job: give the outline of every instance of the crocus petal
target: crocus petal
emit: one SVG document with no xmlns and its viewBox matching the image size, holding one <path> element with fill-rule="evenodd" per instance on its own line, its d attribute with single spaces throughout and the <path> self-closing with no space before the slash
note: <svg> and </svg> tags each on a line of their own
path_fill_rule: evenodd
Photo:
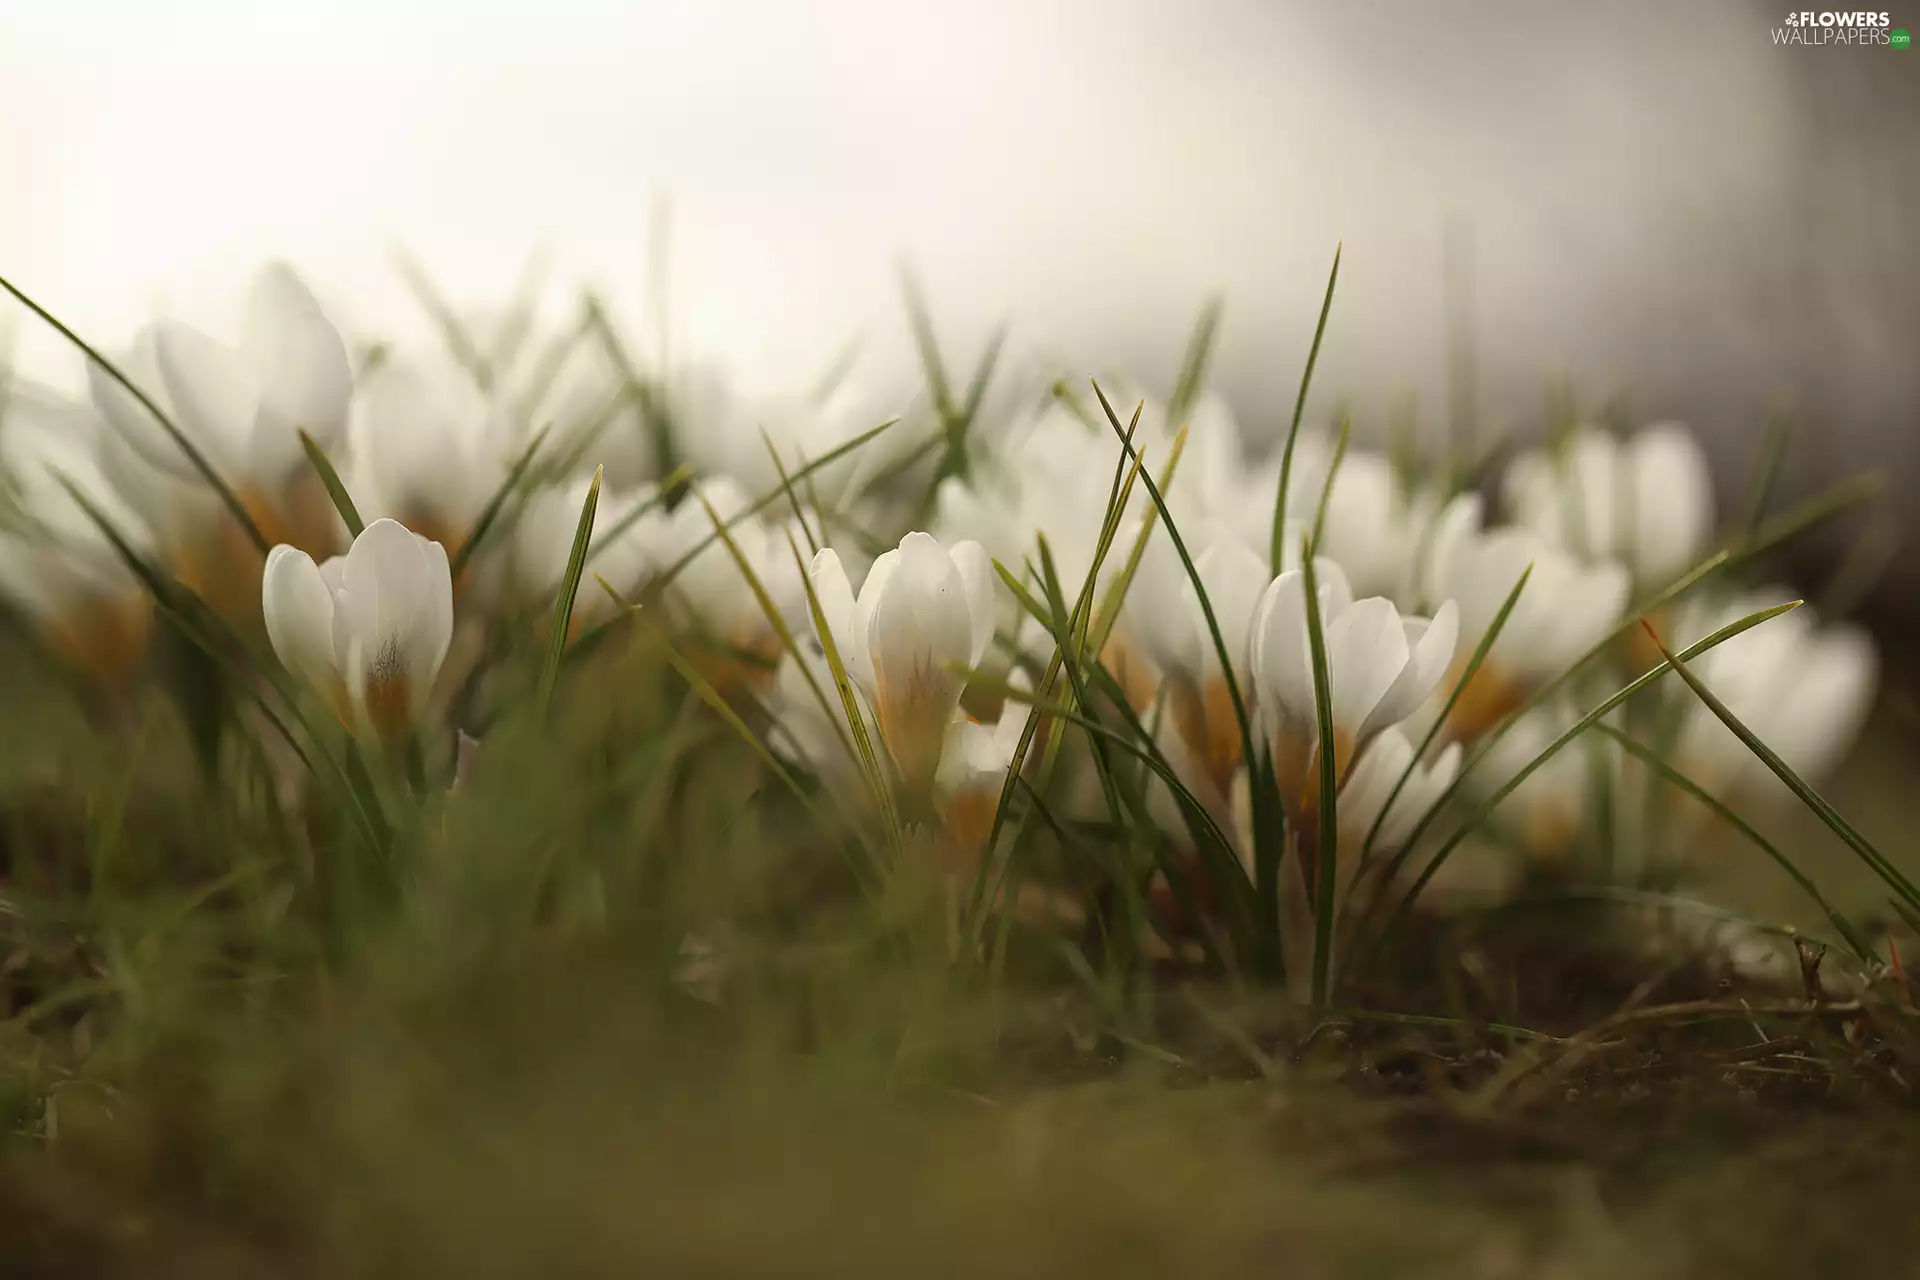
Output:
<svg viewBox="0 0 1920 1280">
<path fill-rule="evenodd" d="M 896 548 L 884 552 L 874 560 L 861 587 L 851 615 L 851 645 L 860 651 L 870 663 L 871 659 L 871 629 L 873 616 L 888 582 L 900 563 L 900 551 Z"/>
<path fill-rule="evenodd" d="M 189 460 L 153 415 L 131 392 L 96 363 L 89 360 L 86 367 L 90 398 L 118 437 L 140 461 L 175 479 L 198 477 Z M 131 348 L 117 357 L 116 364 L 164 413 L 170 406 L 157 358 L 155 326 L 142 327 Z"/>
<path fill-rule="evenodd" d="M 415 634 L 415 645 L 410 655 L 415 681 L 416 698 L 423 701 L 430 691 L 450 646 L 453 628 L 452 586 L 449 557 L 443 544 L 416 534 L 424 564 L 426 584 L 426 608 Z"/>
<path fill-rule="evenodd" d="M 978 666 L 993 635 L 996 619 L 995 571 L 984 548 L 977 541 L 965 540 L 952 546 L 951 557 L 962 578 L 971 622 L 969 665 Z"/>
<path fill-rule="evenodd" d="M 308 680 L 323 684 L 334 672 L 333 626 L 334 596 L 319 568 L 305 552 L 284 544 L 276 546 L 268 554 L 263 575 L 262 601 L 265 624 L 272 647 L 284 666 Z"/>
<path fill-rule="evenodd" d="M 1195 561 L 1195 569 L 1203 584 L 1228 654 L 1243 670 L 1248 634 L 1269 580 L 1265 559 L 1231 535 L 1208 546 Z M 1217 672 L 1220 658 L 1207 624 L 1194 583 L 1188 579 L 1183 592 L 1203 674 Z"/>
<path fill-rule="evenodd" d="M 1664 423 L 1642 429 L 1631 442 L 1632 489 L 1634 544 L 1630 549 L 1633 567 L 1647 581 L 1666 581 L 1686 570 L 1705 547 L 1713 526 L 1713 489 L 1706 457 L 1693 435 L 1677 423 Z"/>
<path fill-rule="evenodd" d="M 868 616 L 867 643 L 880 684 L 929 678 L 944 684 L 957 684 L 958 678 L 944 669 L 949 664 L 967 662 L 972 651 L 973 630 L 964 581 L 952 557 L 927 533 L 909 533 L 900 543 L 897 563 L 879 587 L 862 591 L 862 605 L 870 594 L 875 602 Z"/>
<path fill-rule="evenodd" d="M 1312 706 L 1313 678 L 1307 638 L 1304 575 L 1296 570 L 1282 574 L 1269 585 L 1257 609 L 1251 649 L 1256 695 L 1263 711 L 1297 717 L 1303 708 Z"/>
<path fill-rule="evenodd" d="M 244 348 L 260 390 L 259 421 L 252 459 L 266 476 L 296 464 L 302 455 L 295 431 L 303 429 L 323 445 L 335 443 L 344 429 L 352 386 L 351 368 L 343 341 L 303 283 L 284 264 L 270 264 L 255 276 L 248 299 Z"/>
<path fill-rule="evenodd" d="M 951 791 L 972 783 L 980 774 L 1006 768 L 1006 760 L 1000 756 L 994 731 L 970 719 L 960 718 L 950 723 L 944 739 L 935 783 L 942 791 Z"/>
<path fill-rule="evenodd" d="M 1394 786 L 1413 759 L 1413 746 L 1399 729 L 1390 728 L 1377 736 L 1356 758 L 1338 798 L 1338 817 L 1343 845 L 1358 844 L 1380 815 Z"/>
<path fill-rule="evenodd" d="M 832 548 L 821 548 L 811 562 L 809 573 L 826 627 L 843 665 L 854 682 L 870 693 L 873 683 L 871 660 L 859 635 L 856 621 L 856 599 L 839 556 Z M 824 648 L 827 637 L 820 636 Z"/>
<path fill-rule="evenodd" d="M 180 427 L 230 482 L 239 478 L 231 473 L 248 465 L 254 426 L 260 407 L 260 388 L 240 355 L 197 330 L 175 321 L 161 321 L 155 326 L 153 339 L 157 366 Z"/>
<path fill-rule="evenodd" d="M 1367 729 L 1369 717 L 1409 661 L 1407 638 L 1399 614 L 1392 602 L 1378 596 L 1358 601 L 1325 626 L 1325 638 L 1331 686 L 1331 712 L 1336 730 L 1357 738 Z"/>
<path fill-rule="evenodd" d="M 386 734 L 402 727 L 425 701 L 451 636 L 451 584 L 444 549 L 419 537 L 394 520 L 380 518 L 365 528 L 344 558 L 341 589 L 336 597 L 336 646 L 343 654 L 352 698 L 370 726 Z"/>
<path fill-rule="evenodd" d="M 911 785 L 931 782 L 941 738 L 956 709 L 964 681 L 951 666 L 966 663 L 972 644 L 972 625 L 961 574 L 953 559 L 928 533 L 911 533 L 901 540 L 897 558 L 877 586 L 870 580 L 862 592 L 855 614 L 866 614 L 867 647 L 873 663 L 876 708 L 884 738 Z"/>
<path fill-rule="evenodd" d="M 1459 628 L 1457 606 L 1450 600 L 1443 604 L 1431 620 L 1414 617 L 1402 619 L 1410 657 L 1399 675 L 1370 715 L 1362 736 L 1402 721 L 1414 714 L 1428 699 L 1449 668 L 1456 648 Z"/>
<path fill-rule="evenodd" d="M 1422 769 L 1418 767 L 1399 797 L 1395 800 L 1381 829 L 1380 847 L 1396 850 L 1404 846 L 1419 821 L 1454 781 L 1459 772 L 1462 750 L 1459 742 L 1448 744 L 1434 763 Z"/>
</svg>

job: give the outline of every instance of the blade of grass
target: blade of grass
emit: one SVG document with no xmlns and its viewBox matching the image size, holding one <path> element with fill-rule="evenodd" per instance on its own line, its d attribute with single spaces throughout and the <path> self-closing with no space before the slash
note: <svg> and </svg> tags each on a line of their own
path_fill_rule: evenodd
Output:
<svg viewBox="0 0 1920 1280">
<path fill-rule="evenodd" d="M 622 383 L 592 412 L 556 440 L 557 447 L 549 451 L 525 483 L 526 489 L 538 488 L 542 483 L 556 482 L 572 473 L 590 455 L 628 406 L 639 406 L 644 410 L 648 392 L 644 386 Z"/>
<path fill-rule="evenodd" d="M 1239 865 L 1232 853 L 1232 840 L 1219 826 L 1205 805 L 1185 784 L 1152 743 L 1138 744 L 1131 738 L 1061 703 L 1048 701 L 1029 690 L 980 674 L 981 680 L 1007 698 L 1029 706 L 1044 715 L 1058 718 L 1096 737 L 1139 762 L 1167 785 L 1182 808 L 1206 833 L 1209 841 Z"/>
<path fill-rule="evenodd" d="M 1245 762 L 1257 761 L 1249 713 L 1236 676 L 1234 655 L 1227 645 L 1204 584 L 1157 484 L 1142 470 L 1141 477 L 1196 594 L 1229 695 Z M 1281 961 L 1278 885 L 1279 853 L 1274 833 L 1265 830 L 1264 805 L 1255 805 L 1255 886 L 1259 926 L 1258 931 L 1265 967 L 1274 972 Z M 1120 435 L 1129 455 L 1139 458 L 1100 386 L 1095 382 L 1092 386 L 1112 429 Z"/>
<path fill-rule="evenodd" d="M 272 550 L 270 544 L 235 492 L 218 473 L 206 456 L 151 398 L 120 369 L 71 329 L 6 279 L 0 276 L 0 286 L 81 352 L 132 396 L 155 420 L 213 491 L 262 555 Z"/>
<path fill-rule="evenodd" d="M 1317 506 L 1311 532 L 1308 555 L 1316 554 L 1322 542 L 1326 519 L 1335 483 L 1349 444 L 1352 419 L 1350 411 L 1343 409 L 1340 418 L 1335 447 Z"/>
<path fill-rule="evenodd" d="M 1612 725 L 1600 721 L 1594 727 L 1638 759 L 1669 784 L 1692 797 L 1772 860 L 1823 912 L 1836 931 L 1858 958 L 1868 961 L 1874 957 L 1872 949 L 1856 926 L 1820 892 L 1816 884 L 1782 851 L 1762 834 L 1653 749 Z"/>
<path fill-rule="evenodd" d="M 960 401 L 959 412 L 963 422 L 969 429 L 977 415 L 1003 350 L 1007 335 L 1007 327 L 1003 324 L 994 329 L 991 334 Z"/>
<path fill-rule="evenodd" d="M 523 449 L 476 518 L 450 560 L 450 574 L 457 580 L 474 553 L 491 530 L 508 500 L 513 494 L 552 429 L 550 423 L 538 431 Z"/>
<path fill-rule="evenodd" d="M 364 524 L 344 484 L 330 461 L 315 439 L 303 428 L 298 433 L 299 439 L 309 461 L 321 481 L 346 527 L 350 537 L 357 538 L 364 529 Z"/>
<path fill-rule="evenodd" d="M 1920 891 L 1873 845 L 1738 718 L 1685 663 L 1696 655 L 1690 651 L 1684 656 L 1675 656 L 1651 625 L 1643 623 L 1646 632 L 1667 662 L 1716 717 L 1829 828 L 1911 907 L 1920 910 Z"/>
<path fill-rule="evenodd" d="M 1054 622 L 1053 633 L 1062 652 L 1074 706 L 1093 711 L 1081 665 L 1085 635 L 1059 629 L 1083 624 L 1090 611 L 1078 610 L 1069 615 L 1049 544 L 1043 533 L 1036 538 L 1040 558 L 1041 576 Z M 1123 795 L 1105 745 L 1099 738 L 1089 737 L 1088 745 L 1109 814 L 1116 823 L 1125 824 L 1129 816 L 1139 819 L 1145 817 L 1145 805 L 1130 806 Z M 1146 922 L 1145 907 L 1128 872 L 1115 879 L 1125 899 L 1127 914 L 1126 935 L 1131 938 Z M 995 568 L 1004 578 L 1011 576 L 995 561 Z"/>
<path fill-rule="evenodd" d="M 759 433 L 764 446 L 775 468 L 781 487 L 788 499 L 790 508 L 807 544 L 810 554 L 818 551 L 825 540 L 824 528 L 820 537 L 816 538 L 807 522 L 792 480 L 771 437 L 762 426 Z M 716 524 L 716 534 L 724 530 L 724 524 Z"/>
<path fill-rule="evenodd" d="M 1046 613 L 1042 618 L 1063 654 L 1063 665 L 1068 678 L 1073 706 L 1090 710 L 1092 706 L 1081 671 L 1081 640 L 1070 631 L 1079 619 L 1079 611 L 1069 612 L 1048 541 L 1042 532 L 1035 537 L 1040 561 L 1039 579 L 1045 592 Z M 1123 820 L 1109 762 L 1100 744 L 1090 741 L 1095 768 L 1112 817 L 1117 821 Z M 1017 587 L 1017 581 L 1003 565 L 994 560 L 994 569 L 1010 587 Z"/>
<path fill-rule="evenodd" d="M 808 395 L 808 402 L 816 408 L 824 405 L 843 384 L 858 362 L 862 345 L 860 336 L 856 333 L 842 345 L 810 389 Z"/>
<path fill-rule="evenodd" d="M 532 372 L 525 380 L 518 403 L 514 406 L 517 416 L 513 425 L 517 430 L 530 424 L 547 395 L 580 348 L 588 334 L 584 316 L 549 342 L 538 356 Z"/>
<path fill-rule="evenodd" d="M 448 350 L 467 372 L 480 391 L 491 394 L 494 377 L 489 364 L 463 322 L 420 265 L 404 247 L 396 244 L 390 249 L 390 256 L 397 271 L 422 308 L 438 329 Z"/>
<path fill-rule="evenodd" d="M 993 855 L 1015 792 L 1015 784 L 1036 736 L 1040 713 L 1032 710 L 1018 742 L 984 847 L 986 853 L 968 899 L 966 921 L 971 931 L 983 924 L 982 903 L 994 900 L 986 897 Z M 1117 461 L 1099 539 L 1075 604 L 1075 611 L 1090 610 L 1099 575 L 1140 466 L 1136 456 L 1131 473 L 1127 470 L 1128 455 L 1124 451 Z M 1057 642 L 1036 692 L 1041 696 L 1050 696 L 1063 668 L 1064 648 Z M 1050 781 L 1055 753 L 1062 738 L 1060 722 L 1054 723 L 1043 746 L 1041 762 L 1043 781 Z M 996 899 L 1026 830 L 1024 823 L 993 892 Z M 1141 416 L 1137 410 L 1122 439 L 1130 447 Z M 1016 591 L 1016 599 L 1025 596 L 1024 589 Z M 969 936 L 978 941 L 977 932 L 970 932 Z M 996 566 L 1006 578 L 1003 566 Z"/>
<path fill-rule="evenodd" d="M 1284 548 L 1286 509 L 1294 453 L 1305 403 L 1335 291 L 1343 244 L 1337 245 L 1322 305 L 1304 371 L 1283 453 L 1273 518 L 1270 551 L 1270 570 L 1277 577 L 1284 561 Z"/>
<path fill-rule="evenodd" d="M 664 631 L 656 624 L 651 624 L 658 636 L 664 653 L 670 663 L 698 697 L 744 741 L 770 772 L 812 812 L 817 812 L 813 799 L 766 745 L 741 718 L 726 699 L 674 645 Z"/>
<path fill-rule="evenodd" d="M 1756 458 L 1754 473 L 1746 506 L 1747 515 L 1741 527 L 1748 538 L 1760 528 L 1781 471 L 1793 427 L 1792 417 L 1783 408 L 1769 416 L 1765 437 Z"/>
<path fill-rule="evenodd" d="M 604 473 L 604 467 L 596 469 L 583 504 L 567 565 L 555 604 L 537 694 L 539 712 L 543 720 L 549 713 L 571 624 L 573 609 L 583 575 Z"/>
<path fill-rule="evenodd" d="M 1338 782 L 1328 657 L 1317 592 L 1317 582 L 1312 544 L 1302 541 L 1302 570 L 1305 581 L 1307 626 L 1314 687 L 1315 711 L 1319 737 L 1319 834 L 1318 865 L 1315 880 L 1315 930 L 1312 977 L 1313 1006 L 1325 1010 L 1329 1001 L 1338 847 L 1336 807 Z"/>
<path fill-rule="evenodd" d="M 839 638 L 834 635 L 826 617 L 808 566 L 801 558 L 797 545 L 788 529 L 786 537 L 803 585 L 813 625 L 840 700 L 842 714 L 853 742 L 856 757 L 883 821 L 889 846 L 897 862 L 903 853 L 899 818 L 886 765 L 874 745 L 861 704 L 839 649 Z"/>
<path fill-rule="evenodd" d="M 1557 752 L 1623 702 L 1665 674 L 1673 664 L 1663 661 L 1638 677 L 1581 718 L 1492 793 L 1441 846 L 1416 879 L 1371 944 L 1376 950 L 1458 845 L 1496 809 L 1500 803 Z M 1418 835 L 1452 796 L 1473 765 L 1486 757 L 1483 749 L 1463 767 L 1453 783 L 1432 806 L 1381 877 L 1376 903 L 1383 901 L 1416 842 Z M 1796 607 L 1798 601 L 1755 612 L 1717 631 L 1688 648 L 1685 657 L 1692 658 L 1769 619 Z M 1360 917 L 1363 923 L 1371 914 L 1371 910 Z"/>
<path fill-rule="evenodd" d="M 1150 506 L 1143 516 L 1138 533 L 1121 572 L 1108 587 L 1089 635 L 1087 653 L 1096 657 L 1103 653 L 1117 623 L 1158 520 L 1158 509 Z M 1175 434 L 1167 461 L 1161 470 L 1158 483 L 1163 492 L 1173 480 L 1188 437 L 1188 429 L 1183 425 Z"/>
<path fill-rule="evenodd" d="M 1740 563 L 1793 537 L 1877 495 L 1886 486 L 1887 478 L 1883 472 L 1873 471 L 1851 477 L 1807 499 L 1779 515 L 1763 522 L 1746 536 L 1729 547 L 1730 563 Z"/>
<path fill-rule="evenodd" d="M 1201 825 L 1192 818 L 1188 802 L 1180 804 L 1184 823 L 1211 882 L 1222 894 L 1229 907 L 1227 922 L 1229 934 L 1239 955 L 1251 955 L 1256 936 L 1254 892 L 1243 862 L 1232 845 L 1224 842 L 1217 821 Z M 1124 692 L 1110 670 L 1097 659 L 1089 663 L 1089 669 L 1107 697 L 1152 760 L 1170 772 L 1173 768 L 1158 745 L 1153 727 L 1142 721 L 1125 699 Z M 1188 799 L 1194 804 L 1202 803 L 1189 791 Z"/>
<path fill-rule="evenodd" d="M 653 440 L 656 472 L 662 476 L 677 473 L 681 462 L 674 435 L 674 424 L 668 410 L 649 389 L 649 383 L 630 354 L 597 294 L 587 291 L 585 305 L 585 321 L 629 386 L 639 394 L 642 414 Z M 667 369 L 664 330 L 662 336 L 661 370 Z M 677 502 L 680 493 L 668 490 L 669 504 Z"/>
<path fill-rule="evenodd" d="M 782 498 L 791 486 L 800 482 L 878 436 L 898 422 L 894 419 L 862 433 L 828 451 L 793 472 L 787 485 L 773 488 L 727 520 L 729 529 L 757 515 Z M 688 550 L 662 573 L 659 580 L 669 583 L 717 540 L 717 535 L 709 535 Z M 624 531 L 619 524 L 614 530 Z"/>
<path fill-rule="evenodd" d="M 1221 298 L 1213 297 L 1204 302 L 1195 320 L 1172 394 L 1168 400 L 1167 425 L 1174 430 L 1185 425 L 1186 418 L 1202 388 L 1214 345 L 1223 307 Z"/>
<path fill-rule="evenodd" d="M 709 518 L 785 653 L 790 654 L 830 722 L 841 728 L 834 705 L 829 701 L 810 665 L 806 663 L 799 642 L 761 579 L 699 485 L 693 484 L 690 490 Z M 856 765 L 862 762 L 848 734 L 842 732 L 837 735 Z M 793 548 L 797 560 L 797 546 Z"/>
<path fill-rule="evenodd" d="M 923 290 L 917 275 L 905 258 L 897 263 L 897 271 L 910 329 L 936 411 L 944 423 L 950 424 L 958 415 L 944 361 L 941 355 Z"/>
</svg>

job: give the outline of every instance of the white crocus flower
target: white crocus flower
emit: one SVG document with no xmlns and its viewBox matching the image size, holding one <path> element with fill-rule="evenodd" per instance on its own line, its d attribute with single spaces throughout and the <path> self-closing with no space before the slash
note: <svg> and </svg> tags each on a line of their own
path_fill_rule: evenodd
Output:
<svg viewBox="0 0 1920 1280">
<path fill-rule="evenodd" d="M 484 398 L 464 371 L 389 360 L 366 378 L 356 392 L 352 426 L 353 450 L 359 486 L 369 500 L 363 516 L 387 515 L 458 553 L 462 540 L 507 473 L 509 448 L 505 417 Z"/>
<path fill-rule="evenodd" d="M 1480 642 L 1528 565 L 1533 569 L 1502 631 L 1451 716 L 1450 733 L 1469 739 L 1505 719 L 1533 687 L 1558 674 L 1616 627 L 1627 600 L 1630 583 L 1625 569 L 1609 560 L 1587 565 L 1531 530 L 1517 526 L 1482 528 L 1483 505 L 1476 494 L 1457 496 L 1440 515 L 1426 556 L 1427 598 L 1453 600 L 1459 607 L 1461 663 Z"/>
<path fill-rule="evenodd" d="M 827 626 L 849 673 L 869 697 L 881 735 L 909 788 L 920 792 L 932 785 L 947 730 L 957 709 L 966 679 L 959 669 L 977 666 L 993 633 L 995 618 L 993 571 L 980 544 L 962 541 L 949 550 L 926 532 L 912 532 L 875 561 L 856 597 L 835 550 L 823 548 L 812 560 L 811 577 Z"/>
<path fill-rule="evenodd" d="M 1817 776 L 1830 770 L 1852 746 L 1873 703 L 1878 665 L 1876 650 L 1865 630 L 1849 624 L 1820 624 L 1810 608 L 1803 606 L 1751 628 L 1692 660 L 1688 667 L 1751 730 L 1801 776 Z M 1679 765 L 1705 787 L 1729 791 L 1773 786 L 1771 771 L 1687 688 L 1669 690 L 1687 703 L 1675 754 Z M 1793 597 L 1777 589 L 1719 603 L 1696 603 L 1681 609 L 1670 644 L 1678 649 L 1759 610 Z"/>
<path fill-rule="evenodd" d="M 287 267 L 274 263 L 256 274 L 250 290 L 242 339 L 231 347 L 177 321 L 162 320 L 143 330 L 122 366 L 204 456 L 269 542 L 285 542 L 316 552 L 338 546 L 339 526 L 331 503 L 305 457 L 297 432 L 303 429 L 329 451 L 344 435 L 352 377 L 343 341 L 303 284 Z M 253 605 L 253 583 L 260 566 L 260 552 L 225 513 L 185 454 L 129 392 L 92 364 L 87 373 L 95 403 L 116 430 L 102 445 L 102 465 L 155 526 L 178 577 L 229 616 Z"/>
<path fill-rule="evenodd" d="M 338 442 L 345 429 L 352 379 L 344 343 L 303 283 L 285 265 L 272 264 L 256 274 L 249 295 L 240 343 L 230 347 L 181 322 L 163 319 L 145 330 L 136 345 L 147 349 L 158 384 L 143 386 L 237 491 L 281 485 L 306 464 L 296 432 L 303 429 L 325 448 Z M 96 401 L 113 423 L 154 465 L 182 479 L 197 479 L 198 472 L 146 411 L 125 390 L 95 366 L 88 369 Z"/>
<path fill-rule="evenodd" d="M 323 690 L 357 731 L 391 741 L 404 736 L 422 711 L 450 644 L 453 622 L 451 581 L 445 548 L 384 517 L 366 526 L 346 554 L 317 565 L 307 554 L 283 543 L 269 553 L 263 577 L 263 609 L 269 638 L 282 663 Z"/>
<path fill-rule="evenodd" d="M 1505 475 L 1503 496 L 1516 521 L 1579 557 L 1623 562 L 1642 586 L 1655 589 L 1675 579 L 1702 558 L 1714 528 L 1713 491 L 1707 458 L 1690 432 L 1678 423 L 1661 423 L 1622 439 L 1596 428 L 1582 428 L 1555 454 L 1533 451 L 1516 458 Z"/>
<path fill-rule="evenodd" d="M 1409 717 L 1432 695 L 1453 657 L 1458 630 L 1458 610 L 1449 600 L 1431 618 L 1404 616 L 1392 602 L 1379 596 L 1354 601 L 1344 575 L 1330 562 L 1315 560 L 1327 660 L 1336 779 L 1344 779 L 1355 756 L 1381 731 Z M 1304 573 L 1288 570 L 1273 581 L 1260 600 L 1252 627 L 1250 656 L 1256 703 L 1269 738 L 1276 775 L 1289 805 L 1309 804 L 1317 793 L 1315 765 L 1319 745 Z"/>
<path fill-rule="evenodd" d="M 1450 744 L 1428 764 L 1414 764 L 1414 745 L 1400 728 L 1391 727 L 1381 732 L 1356 760 L 1339 795 L 1338 816 L 1342 855 L 1357 855 L 1383 811 L 1387 813 L 1375 842 L 1376 851 L 1395 851 L 1403 846 L 1419 820 L 1457 777 L 1462 755 L 1459 743 Z M 1405 786 L 1387 809 L 1392 790 L 1412 764 Z"/>
</svg>

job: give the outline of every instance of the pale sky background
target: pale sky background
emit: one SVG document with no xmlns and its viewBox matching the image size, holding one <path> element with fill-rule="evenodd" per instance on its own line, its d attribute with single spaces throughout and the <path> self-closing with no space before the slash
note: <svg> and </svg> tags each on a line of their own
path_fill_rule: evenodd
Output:
<svg viewBox="0 0 1920 1280">
<path fill-rule="evenodd" d="M 1418 386 L 1430 425 L 1442 407 L 1441 231 L 1451 216 L 1474 228 L 1477 328 L 1490 413 L 1525 424 L 1538 418 L 1543 376 L 1568 370 L 1591 399 L 1620 388 L 1649 416 L 1684 415 L 1712 436 L 1733 473 L 1778 395 L 1796 397 L 1824 433 L 1794 474 L 1806 486 L 1864 458 L 1912 467 L 1920 380 L 1920 272 L 1912 248 L 1920 201 L 1920 52 L 1773 47 L 1774 9 L 1733 0 L 1556 5 L 1280 4 L 1235 0 L 977 0 L 964 4 L 831 0 L 243 3 L 237 0 L 0 0 L 0 271 L 109 348 L 157 308 L 222 328 L 250 266 L 269 254 L 290 259 L 355 335 L 419 334 L 423 323 L 389 266 L 388 246 L 403 241 L 460 301 L 498 302 L 534 244 L 550 246 L 559 279 L 598 279 L 635 312 L 651 201 L 663 189 L 674 196 L 676 315 L 692 346 L 741 359 L 768 382 L 809 376 L 858 329 L 892 359 L 901 331 L 891 255 L 911 250 L 958 354 L 1006 315 L 1020 347 L 1165 383 L 1200 299 L 1226 295 L 1219 373 L 1256 429 L 1285 416 L 1335 242 L 1347 250 L 1320 386 L 1356 398 L 1366 428 L 1400 389 Z M 15 311 L 23 363 L 71 385 L 75 361 Z"/>
</svg>

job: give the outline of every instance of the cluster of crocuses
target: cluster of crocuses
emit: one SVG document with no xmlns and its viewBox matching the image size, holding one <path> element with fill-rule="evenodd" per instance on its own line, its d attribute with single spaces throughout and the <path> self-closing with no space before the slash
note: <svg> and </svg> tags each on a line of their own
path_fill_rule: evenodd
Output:
<svg viewBox="0 0 1920 1280">
<path fill-rule="evenodd" d="M 1716 523 L 1706 459 L 1683 427 L 1656 425 L 1626 436 L 1581 427 L 1490 478 L 1499 503 L 1312 429 L 1255 454 L 1224 401 L 1202 394 L 1173 411 L 1147 395 L 1117 394 L 1147 484 L 1116 484 L 1129 456 L 1103 409 L 1056 387 L 966 424 L 965 465 L 953 465 L 953 418 L 837 383 L 819 395 L 747 396 L 710 368 L 650 367 L 599 324 L 536 342 L 523 322 L 455 359 L 383 352 L 356 368 L 339 333 L 290 270 L 261 273 L 236 347 L 165 320 L 145 330 L 115 364 L 140 394 L 91 363 L 92 411 L 16 385 L 0 447 L 10 478 L 0 588 L 40 624 L 52 647 L 106 679 L 122 678 L 140 653 L 145 604 L 102 525 L 225 614 L 262 625 L 283 665 L 319 688 L 356 732 L 386 737 L 421 723 L 456 631 L 551 597 L 563 576 L 591 470 L 607 474 L 574 621 L 602 622 L 643 596 L 670 630 L 698 641 L 703 678 L 762 717 L 772 749 L 833 785 L 857 777 L 884 807 L 945 830 L 948 847 L 983 858 L 1029 712 L 1055 638 L 1027 608 L 1053 584 L 1102 602 L 1098 654 L 1153 751 L 1251 862 L 1250 769 L 1266 767 L 1291 818 L 1312 813 L 1330 757 L 1343 869 L 1414 838 L 1436 802 L 1501 786 L 1576 718 L 1587 685 L 1559 678 L 1715 545 Z M 1798 610 L 1703 654 L 1697 672 L 1801 774 L 1828 769 L 1855 737 L 1874 689 L 1874 651 L 1861 634 Z M 1565 855 L 1630 788 L 1617 753 L 1590 734 L 1534 771 L 1490 818 L 1502 837 L 1538 855 Z M 1656 711 L 1669 756 L 1721 793 L 1752 785 L 1765 772 L 1714 715 L 1680 695 Z M 1701 588 L 1649 621 L 1680 645 L 1787 593 L 1732 596 Z M 984 667 L 1015 692 L 991 727 L 961 710 Z M 329 459 L 368 522 L 350 546 L 314 454 Z M 1322 741 L 1310 611 L 1320 619 L 1332 740 Z M 1627 635 L 1595 669 L 1632 673 L 1651 664 Z M 1176 832 L 1183 824 L 1163 793 L 1155 810 Z M 1467 664 L 1497 624 L 1498 633 L 1465 683 Z M 1055 782 L 1066 807 L 1085 777 Z"/>
</svg>

